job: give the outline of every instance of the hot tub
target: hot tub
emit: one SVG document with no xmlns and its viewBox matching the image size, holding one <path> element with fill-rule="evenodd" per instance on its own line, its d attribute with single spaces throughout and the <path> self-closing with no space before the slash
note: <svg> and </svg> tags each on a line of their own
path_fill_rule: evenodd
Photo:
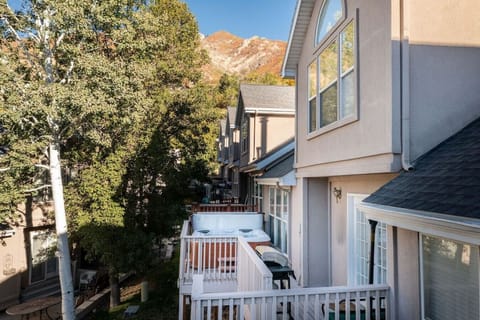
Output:
<svg viewBox="0 0 480 320">
<path fill-rule="evenodd" d="M 260 244 L 270 243 L 270 238 L 263 230 L 257 229 L 243 228 L 238 229 L 213 230 L 206 229 L 198 230 L 193 232 L 192 236 L 197 237 L 229 237 L 240 236 L 244 237 L 249 244 L 254 248 Z"/>
<path fill-rule="evenodd" d="M 254 250 L 257 245 L 270 245 L 270 237 L 262 230 L 263 220 L 262 214 L 253 213 L 199 213 L 192 215 L 192 223 L 194 240 L 190 243 L 190 259 L 194 267 L 213 268 L 230 266 L 235 263 L 237 242 L 232 238 L 240 236 L 244 238 Z"/>
</svg>

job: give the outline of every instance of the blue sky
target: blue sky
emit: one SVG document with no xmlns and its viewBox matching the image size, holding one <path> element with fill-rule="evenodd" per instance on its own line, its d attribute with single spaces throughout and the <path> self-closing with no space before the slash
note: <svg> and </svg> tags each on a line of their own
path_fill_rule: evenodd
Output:
<svg viewBox="0 0 480 320">
<path fill-rule="evenodd" d="M 206 35 L 222 30 L 227 31 L 243 38 L 248 38 L 255 35 L 271 39 L 288 41 L 291 23 L 295 8 L 296 0 L 243 0 L 239 1 L 231 0 L 184 0 L 187 4 L 192 12 L 196 16 L 199 26 L 200 32 Z"/>
<path fill-rule="evenodd" d="M 197 19 L 201 33 L 208 35 L 221 30 L 227 31 L 243 38 L 249 38 L 255 35 L 271 39 L 287 41 L 294 12 L 296 0 L 192 0 L 181 0 L 187 3 L 190 9 Z M 9 4 L 16 8 L 22 0 L 8 0 Z"/>
</svg>

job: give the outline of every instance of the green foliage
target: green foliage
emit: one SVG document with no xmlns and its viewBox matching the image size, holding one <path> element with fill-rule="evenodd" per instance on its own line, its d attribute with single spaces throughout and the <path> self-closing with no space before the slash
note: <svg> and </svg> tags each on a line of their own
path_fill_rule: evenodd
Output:
<svg viewBox="0 0 480 320">
<path fill-rule="evenodd" d="M 214 139 L 213 132 L 220 114 L 210 107 L 210 100 L 207 87 L 199 85 L 192 88 L 178 91 L 171 95 L 163 96 L 162 104 L 165 108 L 158 112 L 155 130 L 148 144 L 138 149 L 128 166 L 128 179 L 124 185 L 124 193 L 128 201 L 128 212 L 135 213 L 131 221 L 144 226 L 148 230 L 157 234 L 169 235 L 173 230 L 171 225 L 178 225 L 184 217 L 184 200 L 191 196 L 192 191 L 189 187 L 193 179 L 204 181 L 209 173 L 209 165 L 213 153 Z"/>
<path fill-rule="evenodd" d="M 289 79 L 284 79 L 280 77 L 280 75 L 272 73 L 266 72 L 268 73 L 262 73 L 252 72 L 245 77 L 243 81 L 249 83 L 257 84 L 270 85 L 294 85 L 294 81 Z"/>
<path fill-rule="evenodd" d="M 0 220 L 15 219 L 15 208 L 24 199 L 26 191 L 37 187 L 45 175 L 44 165 L 48 165 L 48 144 L 59 143 L 62 154 L 62 166 L 78 172 L 66 186 L 66 198 L 71 236 L 93 257 L 97 258 L 116 272 L 130 268 L 144 272 L 148 266 L 152 234 L 169 233 L 182 216 L 184 198 L 188 196 L 191 178 L 205 179 L 214 153 L 215 126 L 220 113 L 213 105 L 211 89 L 200 84 L 200 66 L 208 59 L 199 46 L 198 29 L 195 20 L 183 2 L 176 0 L 139 1 L 133 0 L 78 1 L 64 0 L 25 1 L 27 10 L 14 13 L 6 6 L 0 6 L 0 31 L 0 122 L 7 131 L 0 135 L 0 144 L 9 147 L 8 155 L 0 158 Z M 43 30 L 36 22 L 43 22 Z"/>
<path fill-rule="evenodd" d="M 218 107 L 225 108 L 229 106 L 236 106 L 238 101 L 238 93 L 240 81 L 239 76 L 231 75 L 224 73 L 219 80 L 218 84 L 216 88 L 216 106 Z"/>
</svg>

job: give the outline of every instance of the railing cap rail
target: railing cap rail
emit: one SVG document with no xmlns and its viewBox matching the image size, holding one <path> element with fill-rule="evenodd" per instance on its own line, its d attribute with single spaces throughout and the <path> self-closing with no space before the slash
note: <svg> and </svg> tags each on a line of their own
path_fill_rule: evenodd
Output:
<svg viewBox="0 0 480 320">
<path fill-rule="evenodd" d="M 361 292 L 384 291 L 389 292 L 390 288 L 387 284 L 378 284 L 376 285 L 350 286 L 322 287 L 300 288 L 277 290 L 253 291 L 213 293 L 205 293 L 193 298 L 192 296 L 192 300 L 202 300 L 225 299 L 248 298 L 258 298 L 266 296 L 275 297 L 316 294 L 323 294 L 350 293 Z"/>
</svg>

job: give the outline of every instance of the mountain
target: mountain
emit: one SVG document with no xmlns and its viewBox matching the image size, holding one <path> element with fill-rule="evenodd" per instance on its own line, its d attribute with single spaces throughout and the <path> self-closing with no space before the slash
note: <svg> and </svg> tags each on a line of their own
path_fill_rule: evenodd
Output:
<svg viewBox="0 0 480 320">
<path fill-rule="evenodd" d="M 242 78 L 253 73 L 261 74 L 266 73 L 280 74 L 282 64 L 287 44 L 284 41 L 272 40 L 255 36 L 248 39 L 244 39 L 225 31 L 219 31 L 202 38 L 201 43 L 202 48 L 206 50 L 210 57 L 210 63 L 205 65 L 203 69 L 205 80 L 209 82 L 216 82 L 223 73 L 239 75 Z"/>
</svg>

